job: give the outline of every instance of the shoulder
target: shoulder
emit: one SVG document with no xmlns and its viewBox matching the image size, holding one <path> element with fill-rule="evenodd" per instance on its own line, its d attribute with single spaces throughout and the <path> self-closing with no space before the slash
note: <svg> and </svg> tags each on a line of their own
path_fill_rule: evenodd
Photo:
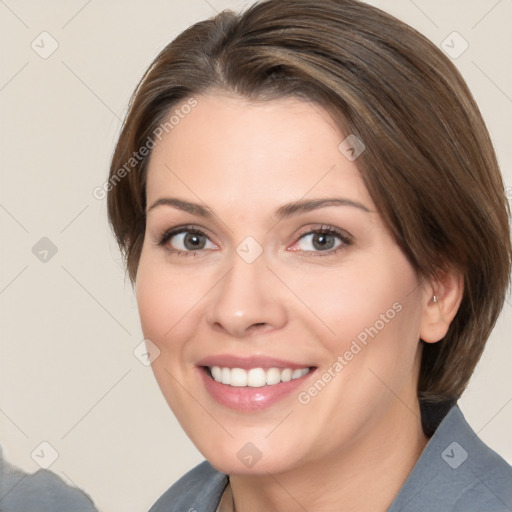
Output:
<svg viewBox="0 0 512 512">
<path fill-rule="evenodd" d="M 436 512 L 440 510 L 454 512 L 506 512 L 512 510 L 512 467 L 496 453 L 481 441 L 466 421 L 458 406 L 454 406 L 446 415 L 435 432 L 399 493 L 387 512 L 410 512 L 420 510 L 424 512 Z"/>
<path fill-rule="evenodd" d="M 451 457 L 453 452 L 454 456 L 452 460 L 457 457 L 456 452 L 460 452 L 460 466 L 458 461 L 450 467 L 453 480 L 458 473 L 460 474 L 458 478 L 466 484 L 455 504 L 454 510 L 496 512 L 505 512 L 512 511 L 512 467 L 499 455 L 484 443 L 466 422 L 460 410 L 454 411 L 460 418 L 461 423 L 467 426 L 467 436 L 460 435 L 461 440 L 460 444 L 455 440 L 442 452 L 442 457 L 447 458 Z"/>
<path fill-rule="evenodd" d="M 2 512 L 13 512 L 29 510 L 35 512 L 66 512 L 71 510 L 75 512 L 96 512 L 96 508 L 90 498 L 80 490 L 69 486 L 55 474 L 47 470 L 40 470 L 33 474 L 27 474 L 10 465 L 3 460 L 0 452 L 0 506 Z"/>
<path fill-rule="evenodd" d="M 162 495 L 149 511 L 152 512 L 170 512 L 174 510 L 178 510 L 188 511 L 199 510 L 202 512 L 215 512 L 223 492 L 228 483 L 228 476 L 216 470 L 206 461 L 194 468 L 183 476 Z"/>
</svg>

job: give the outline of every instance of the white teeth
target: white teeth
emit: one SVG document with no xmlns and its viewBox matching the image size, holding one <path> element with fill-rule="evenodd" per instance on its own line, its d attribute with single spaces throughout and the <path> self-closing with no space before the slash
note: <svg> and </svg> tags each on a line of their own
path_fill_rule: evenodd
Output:
<svg viewBox="0 0 512 512">
<path fill-rule="evenodd" d="M 278 383 L 281 382 L 281 371 L 277 368 L 272 368 L 266 371 L 266 384 L 269 385 L 273 385 Z"/>
<path fill-rule="evenodd" d="M 247 380 L 247 385 L 251 387 L 263 387 L 266 383 L 266 372 L 261 368 L 254 368 L 249 370 Z"/>
<path fill-rule="evenodd" d="M 211 367 L 211 372 L 214 379 L 215 380 L 219 382 L 222 382 L 222 375 L 223 373 L 221 368 L 217 366 L 213 366 L 215 367 Z"/>
<path fill-rule="evenodd" d="M 293 379 L 300 378 L 302 375 L 302 369 L 296 369 L 294 370 L 293 371 L 291 377 Z"/>
<path fill-rule="evenodd" d="M 246 371 L 242 369 L 238 368 L 233 368 L 231 371 L 231 380 L 230 385 L 232 386 L 239 387 L 243 387 L 247 386 L 248 375 Z M 223 373 L 225 369 L 223 369 Z"/>
<path fill-rule="evenodd" d="M 223 384 L 230 385 L 231 383 L 231 372 L 229 368 L 222 368 L 222 372 L 221 381 Z"/>
<path fill-rule="evenodd" d="M 230 385 L 234 387 L 262 387 L 266 385 L 274 385 L 283 382 L 288 382 L 291 380 L 297 379 L 309 373 L 309 368 L 296 369 L 284 368 L 286 369 L 272 368 L 265 370 L 262 368 L 253 368 L 249 370 L 238 368 L 232 368 L 213 366 L 209 367 L 212 378 L 216 381 L 226 385 Z"/>
<path fill-rule="evenodd" d="M 287 382 L 291 380 L 292 378 L 292 370 L 290 369 L 283 369 L 281 373 L 281 378 L 282 382 Z"/>
</svg>

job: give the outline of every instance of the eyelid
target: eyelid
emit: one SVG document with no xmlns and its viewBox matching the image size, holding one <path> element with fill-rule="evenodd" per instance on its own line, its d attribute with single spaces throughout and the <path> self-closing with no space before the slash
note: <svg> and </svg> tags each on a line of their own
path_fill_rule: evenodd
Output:
<svg viewBox="0 0 512 512">
<path fill-rule="evenodd" d="M 350 233 L 343 229 L 333 226 L 329 224 L 318 224 L 316 225 L 311 225 L 305 226 L 301 228 L 296 236 L 297 240 L 304 236 L 308 234 L 321 233 L 328 233 L 339 236 L 340 238 L 351 242 L 353 241 L 353 237 Z"/>
<path fill-rule="evenodd" d="M 301 251 L 298 249 L 292 249 L 293 252 L 301 252 L 305 254 L 325 256 L 331 254 L 333 254 L 353 244 L 353 236 L 345 230 L 331 225 L 323 224 L 314 226 L 310 225 L 301 228 L 295 237 L 295 241 L 293 242 L 292 247 L 298 244 L 300 240 L 307 235 L 311 235 L 321 233 L 329 234 L 338 237 L 342 243 L 337 248 L 324 251 Z M 289 246 L 286 250 L 290 250 Z"/>
</svg>

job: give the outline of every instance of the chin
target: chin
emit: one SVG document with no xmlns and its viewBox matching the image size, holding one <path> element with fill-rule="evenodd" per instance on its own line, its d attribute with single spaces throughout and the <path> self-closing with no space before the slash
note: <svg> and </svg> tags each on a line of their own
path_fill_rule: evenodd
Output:
<svg viewBox="0 0 512 512">
<path fill-rule="evenodd" d="M 283 460 L 283 454 L 280 454 L 280 460 L 269 458 L 254 456 L 252 461 L 248 459 L 249 455 L 245 455 L 246 461 L 239 460 L 237 454 L 230 453 L 224 456 L 214 455 L 206 458 L 211 465 L 220 472 L 230 475 L 259 476 L 268 476 L 268 474 L 275 474 L 284 473 L 293 469 L 297 465 Z"/>
</svg>

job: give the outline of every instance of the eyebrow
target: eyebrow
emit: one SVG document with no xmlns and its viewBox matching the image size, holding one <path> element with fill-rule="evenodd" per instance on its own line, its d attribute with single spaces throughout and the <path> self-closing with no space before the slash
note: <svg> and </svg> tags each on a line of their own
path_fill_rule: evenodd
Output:
<svg viewBox="0 0 512 512">
<path fill-rule="evenodd" d="M 336 197 L 332 198 L 327 198 L 308 200 L 301 200 L 285 204 L 276 210 L 276 217 L 278 221 L 296 214 L 307 212 L 318 209 L 331 206 L 347 206 L 356 208 L 368 213 L 372 213 L 370 209 L 360 202 L 345 198 Z M 213 211 L 209 208 L 200 204 L 182 200 L 175 198 L 164 197 L 158 199 L 148 208 L 147 213 L 159 206 L 170 206 L 194 215 L 206 218 L 210 218 L 214 217 Z"/>
<path fill-rule="evenodd" d="M 283 205 L 276 212 L 277 219 L 280 220 L 298 213 L 302 213 L 325 207 L 334 206 L 347 206 L 357 208 L 365 212 L 370 213 L 370 209 L 360 202 L 345 198 L 336 197 L 334 198 L 327 198 L 308 200 L 301 200 Z"/>
<path fill-rule="evenodd" d="M 155 208 L 163 205 L 173 207 L 180 210 L 190 213 L 190 214 L 202 217 L 209 218 L 213 217 L 214 215 L 211 209 L 198 203 L 194 203 L 182 200 L 175 198 L 171 198 L 166 197 L 157 199 L 147 210 L 147 214 L 148 213 Z"/>
</svg>

